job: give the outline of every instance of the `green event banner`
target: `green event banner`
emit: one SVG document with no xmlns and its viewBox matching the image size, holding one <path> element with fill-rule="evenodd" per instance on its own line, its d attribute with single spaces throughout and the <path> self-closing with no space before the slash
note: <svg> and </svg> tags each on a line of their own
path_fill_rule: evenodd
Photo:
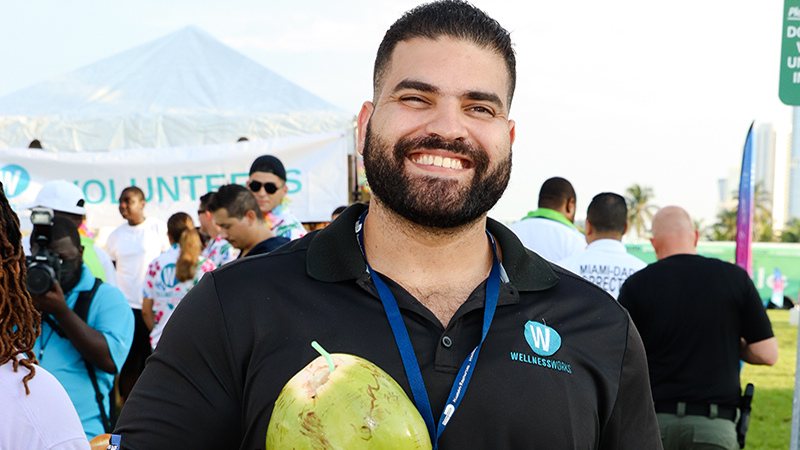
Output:
<svg viewBox="0 0 800 450">
<path fill-rule="evenodd" d="M 788 105 L 800 106 L 800 0 L 785 0 L 782 33 L 782 43 L 779 90 L 779 97 L 782 102 Z"/>
<path fill-rule="evenodd" d="M 792 243 L 754 243 L 752 248 L 753 254 L 753 281 L 763 302 L 768 302 L 772 294 L 774 268 L 780 269 L 784 283 L 784 295 L 794 301 L 798 299 L 798 294 L 800 290 L 800 244 Z M 735 242 L 723 242 L 700 242 L 697 246 L 697 255 L 723 260 L 735 264 Z M 656 256 L 651 243 L 630 243 L 625 245 L 628 252 L 649 264 L 656 261 Z"/>
</svg>

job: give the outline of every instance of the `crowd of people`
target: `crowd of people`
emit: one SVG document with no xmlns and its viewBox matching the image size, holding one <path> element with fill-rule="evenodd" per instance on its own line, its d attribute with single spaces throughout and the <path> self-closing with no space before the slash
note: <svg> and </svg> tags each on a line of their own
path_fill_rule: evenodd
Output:
<svg viewBox="0 0 800 450">
<path fill-rule="evenodd" d="M 31 362 L 41 367 L 36 395 L 25 400 L 36 403 L 36 399 L 51 395 L 58 408 L 47 411 L 39 420 L 46 421 L 61 414 L 64 405 L 71 405 L 72 425 L 30 441 L 35 448 L 84 448 L 80 443 L 113 430 L 117 392 L 123 405 L 144 368 L 146 360 L 157 346 L 164 327 L 178 304 L 206 273 L 240 258 L 266 253 L 305 235 L 305 230 L 287 206 L 284 166 L 279 159 L 267 154 L 253 162 L 247 186 L 227 185 L 201 196 L 198 209 L 199 228 L 187 212 L 174 213 L 167 222 L 145 215 L 146 199 L 140 188 L 133 186 L 123 189 L 119 199 L 119 211 L 125 222 L 113 231 L 102 248 L 95 244 L 93 233 L 86 225 L 85 195 L 76 185 L 61 179 L 46 182 L 29 208 L 33 210 L 44 208 L 52 214 L 47 223 L 35 224 L 30 236 L 21 237 L 18 219 L 2 194 L 5 219 L 3 237 L 10 243 L 3 258 L 4 263 L 14 266 L 17 272 L 4 272 L 5 296 L 17 295 L 16 303 L 24 303 L 33 319 L 27 323 L 15 322 L 17 332 L 25 336 L 24 346 L 16 341 L 3 370 L 22 366 L 31 369 L 24 381 L 25 393 L 31 393 L 27 383 L 35 372 Z M 26 267 L 37 262 L 52 268 L 53 282 L 45 292 L 39 292 L 27 285 Z M 0 439 L 0 448 L 23 448 Z M 70 438 L 58 445 L 44 444 L 66 436 Z M 15 439 L 38 424 L 33 420 Z M 82 430 L 77 445 L 74 438 L 74 429 Z M 59 259 L 40 260 L 49 253 Z M 10 393 L 20 394 L 16 387 Z"/>
<path fill-rule="evenodd" d="M 738 448 L 735 422 L 740 418 L 738 361 L 770 365 L 777 360 L 777 343 L 755 287 L 745 270 L 695 255 L 698 234 L 684 209 L 665 207 L 652 220 L 652 243 L 659 261 L 648 265 L 627 253 L 621 241 L 628 227 L 625 198 L 607 191 L 596 195 L 587 208 L 585 233 L 574 225 L 578 203 L 571 182 L 557 176 L 542 184 L 537 208 L 510 228 L 486 216 L 508 186 L 516 124 L 508 117 L 516 81 L 516 62 L 509 32 L 482 11 L 460 0 L 442 0 L 407 11 L 387 32 L 375 58 L 374 99 L 365 103 L 358 117 L 358 146 L 373 195 L 370 202 L 336 209 L 329 227 L 308 234 L 287 205 L 286 171 L 280 159 L 268 154 L 254 160 L 245 186 L 230 184 L 200 197 L 197 228 L 187 212 L 174 213 L 167 222 L 145 215 L 146 197 L 135 185 L 122 190 L 118 208 L 125 222 L 110 235 L 103 249 L 95 245 L 85 222 L 85 198 L 78 187 L 60 179 L 46 183 L 32 207 L 52 210 L 50 222 L 36 222 L 31 237 L 23 242 L 18 220 L 0 188 L 0 415 L 0 449 L 87 449 L 89 439 L 111 433 L 121 436 L 124 450 L 167 448 L 263 448 L 273 404 L 287 381 L 317 355 L 310 342 L 368 359 L 395 378 L 413 400 L 428 427 L 435 448 L 580 448 L 619 449 Z M 113 393 L 115 379 L 122 407 L 116 426 Z M 49 263 L 56 282 L 40 278 Z"/>
</svg>

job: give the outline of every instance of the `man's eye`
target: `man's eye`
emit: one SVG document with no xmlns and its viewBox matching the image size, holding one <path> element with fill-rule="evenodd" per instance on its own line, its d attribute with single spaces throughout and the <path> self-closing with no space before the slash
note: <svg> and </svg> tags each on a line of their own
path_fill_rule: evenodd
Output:
<svg viewBox="0 0 800 450">
<path fill-rule="evenodd" d="M 482 106 L 473 106 L 469 108 L 469 110 L 480 114 L 486 114 L 491 116 L 494 117 L 495 115 L 494 111 L 489 108 Z"/>
<path fill-rule="evenodd" d="M 412 95 L 409 96 L 406 96 L 402 97 L 402 101 L 406 102 L 415 103 L 423 103 L 426 101 L 420 97 Z"/>
</svg>

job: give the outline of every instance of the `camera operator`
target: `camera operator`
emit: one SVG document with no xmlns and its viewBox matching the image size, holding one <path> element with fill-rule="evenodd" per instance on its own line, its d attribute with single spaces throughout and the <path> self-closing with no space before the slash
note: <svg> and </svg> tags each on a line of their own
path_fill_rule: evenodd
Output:
<svg viewBox="0 0 800 450">
<path fill-rule="evenodd" d="M 22 207 L 23 209 L 44 208 L 52 209 L 55 217 L 64 217 L 71 220 L 78 228 L 81 239 L 81 244 L 84 248 L 83 255 L 83 261 L 90 269 L 93 275 L 114 286 L 118 287 L 115 267 L 109 255 L 100 247 L 94 243 L 94 235 L 86 225 L 86 219 L 85 198 L 82 190 L 74 184 L 61 179 L 48 181 L 44 184 L 33 202 Z M 30 236 L 25 236 L 22 241 L 25 254 L 30 256 Z"/>
<path fill-rule="evenodd" d="M 42 313 L 42 332 L 33 349 L 41 366 L 52 373 L 65 388 L 77 411 L 88 439 L 105 432 L 109 415 L 109 394 L 115 375 L 127 356 L 132 342 L 134 325 L 133 316 L 126 299 L 119 289 L 96 279 L 83 261 L 78 229 L 72 221 L 62 217 L 54 217 L 51 226 L 35 223 L 30 247 L 34 256 L 28 261 L 28 278 L 26 284 L 35 306 Z M 78 312 L 77 303 L 88 307 L 83 319 Z M 97 394 L 102 396 L 102 401 L 97 400 Z"/>
</svg>

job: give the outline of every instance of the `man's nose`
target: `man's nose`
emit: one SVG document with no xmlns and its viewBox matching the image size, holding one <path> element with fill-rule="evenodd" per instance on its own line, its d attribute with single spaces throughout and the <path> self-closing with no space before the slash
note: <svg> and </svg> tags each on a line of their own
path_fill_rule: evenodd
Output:
<svg viewBox="0 0 800 450">
<path fill-rule="evenodd" d="M 466 123 L 467 118 L 458 102 L 452 101 L 439 102 L 431 113 L 431 118 L 426 127 L 427 134 L 432 135 L 437 135 L 447 140 L 453 141 L 466 139 L 469 135 L 469 132 Z"/>
</svg>

